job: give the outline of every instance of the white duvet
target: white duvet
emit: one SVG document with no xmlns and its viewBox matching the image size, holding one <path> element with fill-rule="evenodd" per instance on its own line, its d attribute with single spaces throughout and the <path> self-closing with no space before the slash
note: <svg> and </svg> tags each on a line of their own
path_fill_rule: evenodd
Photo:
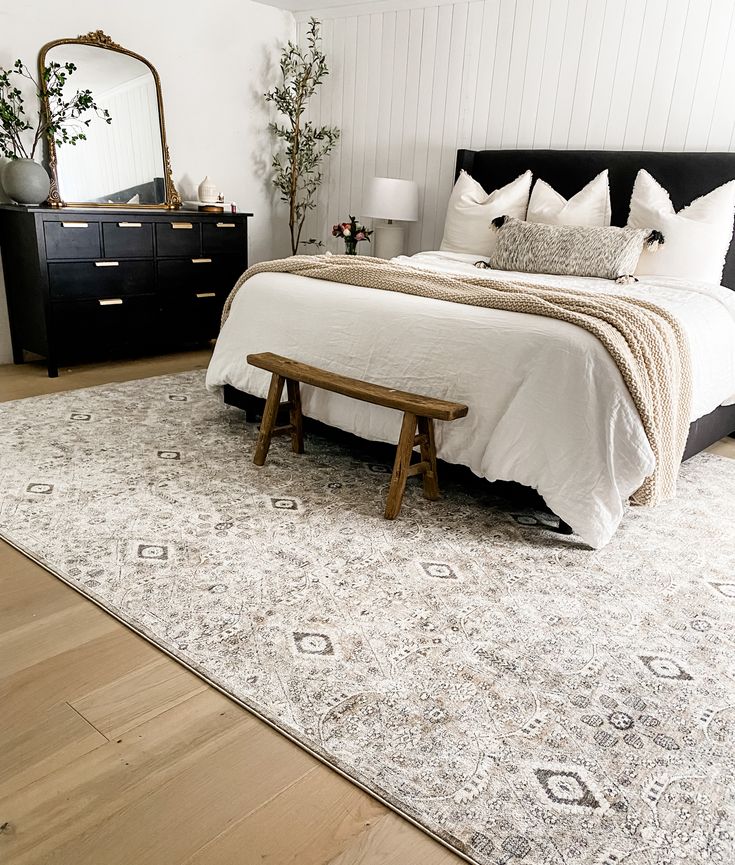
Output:
<svg viewBox="0 0 735 865">
<path fill-rule="evenodd" d="M 475 307 L 285 274 L 263 273 L 251 278 L 239 291 L 218 341 L 206 376 L 210 390 L 226 384 L 259 397 L 267 394 L 269 374 L 246 365 L 246 354 L 268 350 L 347 375 L 401 389 L 464 402 L 470 407 L 467 417 L 450 423 L 436 423 L 438 455 L 447 462 L 462 464 L 488 480 L 512 480 L 536 489 L 553 511 L 593 548 L 605 545 L 621 521 L 626 500 L 653 470 L 654 458 L 635 407 L 614 362 L 596 338 L 577 326 L 545 317 Z M 649 277 L 631 286 L 620 286 L 605 280 L 533 275 L 533 280 L 597 291 L 644 296 L 671 310 L 681 322 L 689 338 L 693 371 L 692 421 L 735 399 L 735 292 L 720 286 Z M 401 421 L 399 413 L 306 386 L 302 388 L 305 415 L 371 440 L 396 443 Z M 474 269 L 475 255 L 429 252 L 394 260 L 414 267 L 492 277 L 495 272 Z M 503 272 L 503 278 L 529 279 L 528 275 Z"/>
</svg>

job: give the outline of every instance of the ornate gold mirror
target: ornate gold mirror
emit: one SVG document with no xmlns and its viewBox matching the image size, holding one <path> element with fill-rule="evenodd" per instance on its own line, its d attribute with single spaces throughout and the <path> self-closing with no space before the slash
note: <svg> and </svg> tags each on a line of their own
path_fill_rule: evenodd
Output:
<svg viewBox="0 0 735 865">
<path fill-rule="evenodd" d="M 51 184 L 49 203 L 53 206 L 80 206 L 162 208 L 174 209 L 181 206 L 181 199 L 173 183 L 165 127 L 160 80 L 157 71 L 147 59 L 120 46 L 100 30 L 74 39 L 56 40 L 44 46 L 39 55 L 40 81 L 44 81 L 44 71 L 49 63 L 73 63 L 76 68 L 64 85 L 70 97 L 78 91 L 90 90 L 100 111 L 91 114 L 89 126 L 82 127 L 85 138 L 72 145 L 58 145 L 52 140 L 48 142 L 48 155 Z"/>
</svg>

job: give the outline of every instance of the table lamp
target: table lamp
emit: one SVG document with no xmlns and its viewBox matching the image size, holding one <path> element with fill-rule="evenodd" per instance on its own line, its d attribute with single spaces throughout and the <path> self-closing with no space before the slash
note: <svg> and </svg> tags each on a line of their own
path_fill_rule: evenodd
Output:
<svg viewBox="0 0 735 865">
<path fill-rule="evenodd" d="M 377 177 L 370 180 L 360 216 L 387 221 L 374 224 L 375 237 L 374 253 L 376 257 L 387 259 L 403 254 L 404 250 L 404 225 L 394 223 L 418 221 L 418 188 L 416 182 L 391 178 Z"/>
</svg>

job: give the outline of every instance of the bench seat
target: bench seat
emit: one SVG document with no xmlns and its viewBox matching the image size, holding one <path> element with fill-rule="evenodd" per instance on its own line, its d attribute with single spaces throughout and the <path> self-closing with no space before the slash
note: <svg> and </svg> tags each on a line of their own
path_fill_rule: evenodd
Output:
<svg viewBox="0 0 735 865">
<path fill-rule="evenodd" d="M 394 519 L 400 511 L 407 478 L 417 474 L 423 476 L 424 494 L 427 499 L 435 500 L 439 497 L 433 420 L 452 421 L 467 415 L 468 407 L 464 404 L 402 391 L 392 388 L 348 377 L 269 352 L 247 355 L 247 363 L 272 373 L 271 380 L 254 457 L 254 464 L 264 466 L 273 435 L 291 435 L 293 453 L 304 453 L 303 419 L 299 384 L 303 383 L 352 398 L 403 412 L 403 420 L 385 510 L 385 519 Z M 289 424 L 281 427 L 275 425 L 285 384 L 288 396 Z M 413 449 L 417 446 L 421 449 L 419 462 L 412 463 Z"/>
</svg>

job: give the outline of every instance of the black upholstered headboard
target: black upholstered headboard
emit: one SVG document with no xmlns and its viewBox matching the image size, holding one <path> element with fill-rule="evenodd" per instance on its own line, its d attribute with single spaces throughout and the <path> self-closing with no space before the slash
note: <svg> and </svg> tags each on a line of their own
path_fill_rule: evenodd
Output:
<svg viewBox="0 0 735 865">
<path fill-rule="evenodd" d="M 639 169 L 644 168 L 668 191 L 677 210 L 722 184 L 735 178 L 735 153 L 705 152 L 668 152 L 540 150 L 496 150 L 474 151 L 458 150 L 456 175 L 463 169 L 489 191 L 504 185 L 527 170 L 547 182 L 563 196 L 570 197 L 606 167 L 609 171 L 609 177 L 613 224 L 625 226 L 634 180 Z M 723 276 L 723 284 L 735 290 L 735 243 L 731 243 Z"/>
</svg>

